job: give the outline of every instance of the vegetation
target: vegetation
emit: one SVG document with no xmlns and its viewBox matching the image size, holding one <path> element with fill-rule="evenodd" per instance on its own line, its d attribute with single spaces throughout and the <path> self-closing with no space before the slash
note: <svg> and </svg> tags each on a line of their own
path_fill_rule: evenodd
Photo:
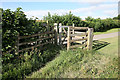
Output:
<svg viewBox="0 0 120 80">
<path fill-rule="evenodd" d="M 27 20 L 26 16 L 22 10 L 21 12 L 21 8 L 17 8 L 16 11 L 10 11 L 10 9 L 5 10 L 1 9 L 3 14 L 2 15 L 2 33 L 3 37 L 2 35 L 3 47 L 3 51 L 6 51 L 15 46 L 15 43 L 17 35 L 20 34 L 20 36 L 26 35 L 30 35 L 35 34 L 39 32 L 44 32 L 48 29 L 44 26 L 42 26 L 40 22 L 36 22 L 36 18 L 34 21 L 32 18 L 28 19 Z"/>
<path fill-rule="evenodd" d="M 60 50 L 61 48 L 59 46 L 51 44 L 45 45 L 48 48 L 44 50 L 39 52 L 36 50 L 39 48 L 37 48 L 33 50 L 24 52 L 18 54 L 14 53 L 16 52 L 16 40 L 18 35 L 22 36 L 27 35 L 31 35 L 40 32 L 40 33 L 45 32 L 49 29 L 50 30 L 52 29 L 53 23 L 61 23 L 64 25 L 72 25 L 74 22 L 75 26 L 84 26 L 84 27 L 88 26 L 94 28 L 94 31 L 105 31 L 112 28 L 119 28 L 118 20 L 108 19 L 101 20 L 100 18 L 96 19 L 90 17 L 86 18 L 86 21 L 82 21 L 81 18 L 78 17 L 72 14 L 71 12 L 68 14 L 60 16 L 56 14 L 54 15 L 50 15 L 52 14 L 48 13 L 48 16 L 44 17 L 44 20 L 48 20 L 49 25 L 47 26 L 42 25 L 42 22 L 36 22 L 37 18 L 35 19 L 29 18 L 31 19 L 26 18 L 26 16 L 22 10 L 20 9 L 22 8 L 18 8 L 14 11 L 9 10 L 11 9 L 4 10 L 0 8 L 0 13 L 2 13 L 2 21 L 0 24 L 1 26 L 2 24 L 2 30 L 0 30 L 1 33 L 2 31 L 2 69 L 3 67 L 2 74 L 2 78 L 5 79 L 11 78 L 12 79 L 21 78 L 25 78 L 25 76 L 35 71 L 44 66 L 47 62 L 52 60 L 54 58 L 56 59 L 47 64 L 46 68 L 43 68 L 42 73 L 35 73 L 36 75 L 31 77 L 34 77 L 60 77 L 84 77 L 92 75 L 95 77 L 107 77 L 103 75 L 100 75 L 105 71 L 99 72 L 99 70 L 101 71 L 100 67 L 102 67 L 109 63 L 107 63 L 104 65 L 102 65 L 101 61 L 103 58 L 103 54 L 100 54 L 94 51 L 84 51 L 80 49 L 75 50 L 71 50 L 68 52 L 65 51 L 67 50 L 61 50 L 61 53 Z M 115 69 L 111 75 L 116 77 L 116 67 Z M 25 41 L 34 40 L 31 38 L 27 39 L 25 39 L 21 40 L 21 42 Z M 100 64 L 103 66 L 96 66 L 94 65 L 98 65 L 98 63 L 94 61 L 100 61 Z M 56 58 L 54 57 L 58 54 L 61 54 Z M 86 73 L 86 75 L 79 75 L 83 73 Z M 106 61 L 109 58 L 104 57 Z M 115 64 L 117 60 L 116 58 L 113 62 L 115 61 Z M 78 70 L 81 70 L 81 73 L 80 71 L 76 72 L 74 72 Z M 93 61 L 95 64 L 90 63 Z M 72 73 L 69 71 L 73 70 L 73 72 Z M 108 67 L 104 69 L 107 70 L 109 66 Z M 95 67 L 99 67 L 98 69 Z M 110 64 L 112 64 L 112 61 L 111 62 Z M 36 37 L 33 38 L 36 39 Z M 112 65 L 111 65 L 111 66 L 115 67 Z M 108 74 L 107 78 L 109 76 Z M 24 46 L 20 47 L 21 48 Z"/>
<path fill-rule="evenodd" d="M 50 50 L 49 52 L 49 47 L 47 44 L 47 48 L 48 47 L 46 51 L 36 52 L 37 48 L 31 51 L 21 52 L 23 53 L 16 54 L 16 41 L 19 33 L 20 36 L 29 35 L 35 34 L 39 32 L 41 33 L 47 31 L 48 27 L 41 25 L 43 23 L 39 22 L 36 22 L 36 18 L 34 21 L 31 17 L 31 19 L 27 19 L 25 14 L 24 13 L 21 9 L 22 8 L 18 8 L 14 11 L 12 11 L 9 9 L 6 10 L 0 9 L 2 12 L 2 53 L 3 51 L 2 58 L 2 68 L 3 66 L 2 75 L 3 73 L 2 77 L 3 79 L 12 78 L 12 79 L 19 78 L 24 78 L 24 76 L 37 69 L 42 66 L 48 61 L 53 58 L 54 55 L 58 53 L 59 50 L 56 49 L 57 47 L 56 45 L 52 45 Z M 27 39 L 21 40 L 21 42 L 32 40 L 33 40 L 33 38 L 31 38 Z M 23 46 L 19 47 L 21 48 L 25 47 Z M 34 39 L 35 41 L 36 37 L 34 37 Z M 54 50 L 55 49 L 55 52 Z"/>
<path fill-rule="evenodd" d="M 118 16 L 113 18 L 113 19 L 120 20 L 120 13 Z"/>
<path fill-rule="evenodd" d="M 105 32 L 94 32 L 94 35 L 105 34 L 116 32 L 118 32 L 118 31 L 120 28 L 115 28 L 108 30 Z"/>
<path fill-rule="evenodd" d="M 95 19 L 89 16 L 87 17 L 85 21 L 82 21 L 81 18 L 74 15 L 70 12 L 68 14 L 60 16 L 56 14 L 52 15 L 49 13 L 48 12 L 48 16 L 44 16 L 44 20 L 48 20 L 49 22 L 49 24 L 53 25 L 53 23 L 62 23 L 62 25 L 64 25 L 71 26 L 74 22 L 75 26 L 82 27 L 80 26 L 85 27 L 89 27 L 94 28 L 94 32 L 104 32 L 110 29 L 115 28 L 120 28 L 119 24 L 120 26 L 120 24 L 119 20 L 115 20 L 111 18 L 104 19 L 100 19 L 100 18 Z"/>
<path fill-rule="evenodd" d="M 24 53 L 24 57 L 20 58 L 20 61 L 19 59 L 9 60 L 9 62 L 6 62 L 7 64 L 4 63 L 2 66 L 3 66 L 2 74 L 3 72 L 2 78 L 5 79 L 10 78 L 14 79 L 19 78 L 25 78 L 25 75 L 27 75 L 34 71 L 38 70 L 38 69 L 46 64 L 46 62 L 51 61 L 55 56 L 55 55 L 59 54 L 59 50 L 60 48 L 58 46 L 49 44 L 46 51 L 42 52 L 44 53 L 38 52 L 40 53 L 36 52 L 36 50 L 29 52 L 31 53 L 26 52 Z"/>
<path fill-rule="evenodd" d="M 63 50 L 61 51 L 59 56 L 52 61 L 48 63 L 47 64 L 46 66 L 37 71 L 32 73 L 32 75 L 26 77 L 29 78 L 117 78 L 118 76 L 118 58 L 117 54 L 118 44 L 118 38 L 116 37 L 114 38 L 105 39 L 98 41 L 94 41 L 94 46 L 96 45 L 96 47 L 94 49 L 97 50 L 98 51 L 88 51 L 84 51 L 80 49 L 71 50 L 68 52 L 65 50 Z M 106 47 L 105 45 L 106 43 Z M 100 48 L 98 50 L 97 49 Z M 109 50 L 111 51 L 108 51 Z"/>
</svg>

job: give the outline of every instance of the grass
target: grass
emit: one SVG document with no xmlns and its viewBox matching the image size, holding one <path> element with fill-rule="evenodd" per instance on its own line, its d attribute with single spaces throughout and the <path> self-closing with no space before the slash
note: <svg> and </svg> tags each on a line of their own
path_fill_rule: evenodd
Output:
<svg viewBox="0 0 120 80">
<path fill-rule="evenodd" d="M 55 59 L 50 62 L 47 63 L 45 67 L 42 68 L 36 72 L 34 72 L 28 76 L 26 77 L 29 78 L 117 78 L 118 76 L 118 60 L 117 56 L 118 39 L 117 37 L 113 37 L 115 38 L 103 39 L 99 41 L 95 41 L 94 44 L 96 47 L 93 49 L 98 51 L 87 51 L 79 49 L 73 50 L 68 51 L 68 52 L 65 50 L 60 51 L 60 55 L 55 58 Z M 99 48 L 96 48 L 97 46 Z"/>
<path fill-rule="evenodd" d="M 94 32 L 94 35 L 106 34 L 109 33 L 118 32 L 118 31 L 120 28 L 115 28 L 108 30 L 105 32 Z"/>
<path fill-rule="evenodd" d="M 99 52 L 105 54 L 107 56 L 113 57 L 117 57 L 118 55 L 118 37 L 115 37 L 111 38 L 103 39 L 100 41 L 105 41 L 111 43 L 107 46 L 102 48 L 103 49 L 98 50 Z"/>
</svg>

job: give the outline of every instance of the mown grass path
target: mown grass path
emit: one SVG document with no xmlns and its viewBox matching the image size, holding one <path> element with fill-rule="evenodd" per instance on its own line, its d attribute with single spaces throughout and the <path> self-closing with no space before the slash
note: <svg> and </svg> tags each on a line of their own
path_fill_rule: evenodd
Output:
<svg viewBox="0 0 120 80">
<path fill-rule="evenodd" d="M 98 35 L 94 35 L 94 40 L 97 40 L 106 38 L 110 38 L 118 36 L 118 32 L 114 32 L 114 33 L 102 34 Z"/>
</svg>

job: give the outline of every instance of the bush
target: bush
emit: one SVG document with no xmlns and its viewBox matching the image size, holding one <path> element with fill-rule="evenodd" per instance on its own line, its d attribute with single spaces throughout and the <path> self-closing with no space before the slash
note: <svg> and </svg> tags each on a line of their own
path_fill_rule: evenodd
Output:
<svg viewBox="0 0 120 80">
<path fill-rule="evenodd" d="M 96 22 L 95 27 L 95 31 L 100 31 L 101 25 L 101 23 L 100 22 Z"/>
<path fill-rule="evenodd" d="M 2 57 L 3 61 L 2 62 L 3 65 L 1 66 L 3 67 L 2 76 L 3 79 L 9 79 L 24 78 L 26 74 L 27 75 L 31 73 L 31 72 L 36 70 L 42 66 L 48 61 L 52 59 L 58 52 L 60 48 L 58 46 L 54 45 L 53 44 L 49 46 L 47 44 L 47 51 L 40 52 L 36 51 L 35 50 L 30 52 L 31 51 L 19 53 L 18 55 L 15 54 L 15 50 L 16 44 L 17 35 L 20 34 L 20 36 L 29 35 L 35 34 L 39 32 L 43 32 L 42 33 L 47 31 L 47 27 L 40 25 L 43 23 L 39 22 L 36 22 L 36 19 L 33 20 L 32 18 L 28 19 L 27 20 L 26 16 L 22 10 L 21 12 L 21 8 L 17 8 L 16 11 L 12 11 L 9 9 L 5 10 L 1 9 L 2 11 L 2 43 L 2 53 L 3 51 Z M 12 50 L 10 49 L 14 49 L 10 52 L 6 53 L 6 51 Z M 27 41 L 31 40 L 32 38 L 28 39 L 24 39 Z M 51 48 L 54 50 L 51 50 L 49 49 Z M 23 41 L 25 40 L 21 40 L 21 42 Z M 22 47 L 19 48 L 22 49 Z M 54 49 L 56 49 L 55 51 Z"/>
<path fill-rule="evenodd" d="M 24 59 L 22 60 L 15 59 L 17 63 L 13 63 L 3 64 L 3 69 L 2 74 L 3 74 L 2 76 L 3 80 L 6 79 L 14 79 L 21 78 L 25 78 L 25 76 L 30 74 L 32 72 L 37 70 L 41 67 L 45 65 L 46 63 L 47 62 L 51 60 L 55 57 L 56 54 L 59 54 L 60 47 L 58 46 L 49 44 L 46 51 L 42 52 L 44 53 L 31 52 L 31 54 L 28 54 L 28 52 L 24 53 Z"/>
<path fill-rule="evenodd" d="M 114 20 L 110 18 L 105 19 L 101 19 L 99 18 L 95 19 L 91 17 L 87 17 L 86 20 L 87 21 L 82 21 L 81 18 L 74 15 L 70 12 L 69 13 L 69 14 L 64 15 L 60 16 L 55 14 L 51 16 L 50 17 L 50 12 L 47 17 L 46 15 L 44 18 L 44 20 L 49 20 L 47 21 L 52 22 L 52 23 L 49 23 L 53 25 L 53 23 L 61 23 L 63 24 L 61 25 L 72 26 L 73 22 L 75 25 L 75 26 L 82 27 L 87 27 L 94 28 L 95 33 L 96 32 L 99 31 L 104 32 L 102 31 L 106 31 L 113 28 L 120 28 L 118 21 L 119 22 L 118 20 Z"/>
</svg>

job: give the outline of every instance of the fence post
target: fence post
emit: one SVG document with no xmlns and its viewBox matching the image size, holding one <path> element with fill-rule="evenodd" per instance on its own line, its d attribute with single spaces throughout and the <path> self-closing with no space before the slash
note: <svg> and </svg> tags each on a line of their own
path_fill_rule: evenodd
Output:
<svg viewBox="0 0 120 80">
<path fill-rule="evenodd" d="M 54 32 L 55 36 L 55 43 L 57 46 L 57 39 L 58 41 L 57 37 L 58 29 L 57 27 L 57 23 L 54 23 L 55 34 Z"/>
<path fill-rule="evenodd" d="M 73 28 L 72 30 L 72 34 L 75 34 L 75 32 Z M 73 22 L 72 28 L 73 27 L 75 27 Z M 72 37 L 69 38 L 72 40 Z"/>
<path fill-rule="evenodd" d="M 88 28 L 88 37 L 87 46 L 87 50 L 92 50 L 93 38 L 93 28 Z"/>
<path fill-rule="evenodd" d="M 54 23 L 55 28 L 54 26 L 54 28 L 57 33 L 58 33 L 57 23 Z"/>
<path fill-rule="evenodd" d="M 70 27 L 68 27 L 68 31 L 67 38 L 67 52 L 69 50 L 70 46 Z"/>
<path fill-rule="evenodd" d="M 62 26 L 61 28 L 62 24 L 60 22 L 59 24 L 59 45 L 61 45 L 62 39 L 61 41 L 62 35 Z"/>
<path fill-rule="evenodd" d="M 73 30 L 73 35 L 75 32 L 73 28 Z M 73 22 L 73 27 L 75 27 L 74 24 Z"/>
</svg>

